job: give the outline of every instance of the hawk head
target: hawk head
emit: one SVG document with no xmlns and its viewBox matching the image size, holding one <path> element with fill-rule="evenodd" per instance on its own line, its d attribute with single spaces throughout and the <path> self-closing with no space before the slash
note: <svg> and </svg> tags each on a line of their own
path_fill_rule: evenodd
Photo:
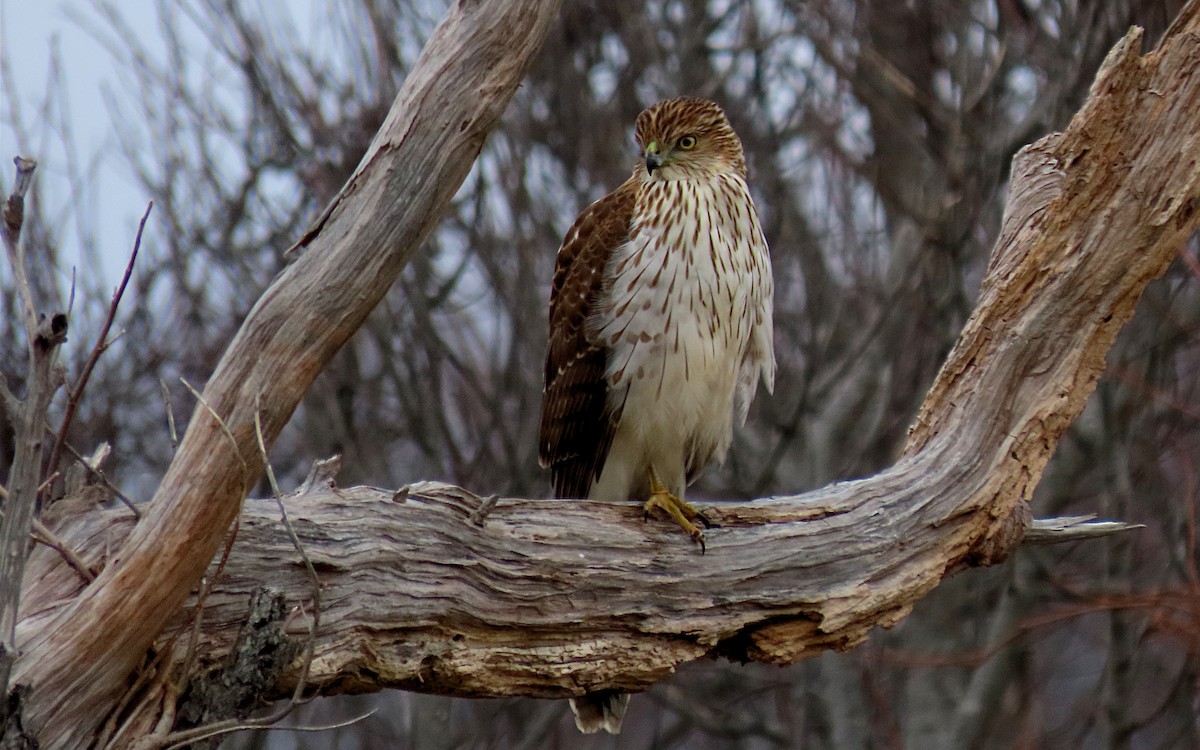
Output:
<svg viewBox="0 0 1200 750">
<path fill-rule="evenodd" d="M 636 137 L 644 158 L 637 168 L 637 175 L 645 181 L 707 178 L 720 173 L 735 173 L 746 178 L 746 166 L 741 143 L 720 106 L 711 101 L 697 98 L 676 98 L 660 102 L 644 110 L 637 118 Z"/>
</svg>

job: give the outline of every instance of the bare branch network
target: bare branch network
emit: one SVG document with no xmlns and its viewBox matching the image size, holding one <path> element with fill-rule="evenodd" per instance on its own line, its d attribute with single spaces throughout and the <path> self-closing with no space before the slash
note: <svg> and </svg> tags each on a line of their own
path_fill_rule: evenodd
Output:
<svg viewBox="0 0 1200 750">
<path fill-rule="evenodd" d="M 703 557 L 671 526 L 643 522 L 638 505 L 501 498 L 486 514 L 478 497 L 452 486 L 419 482 L 400 492 L 318 485 L 286 499 L 288 513 L 321 579 L 323 603 L 309 683 L 325 693 L 398 687 L 463 696 L 516 695 L 560 697 L 602 688 L 645 689 L 687 661 L 710 655 L 782 664 L 861 643 L 875 626 L 892 626 L 951 571 L 1003 561 L 1032 526 L 1027 503 L 1062 433 L 1079 414 L 1104 367 L 1106 353 L 1150 280 L 1162 273 L 1200 221 L 1200 3 L 1191 2 L 1153 52 L 1140 56 L 1141 31 L 1135 28 L 1113 49 L 1070 128 L 1027 147 L 1014 159 L 1007 209 L 976 309 L 927 396 L 902 457 L 884 473 L 795 496 L 717 503 L 704 509 L 716 522 Z M 296 604 L 309 598 L 310 582 L 272 503 L 241 500 L 264 468 L 255 441 L 256 402 L 269 446 L 322 366 L 355 330 L 435 223 L 503 108 L 557 9 L 557 2 L 458 3 L 435 33 L 365 159 L 307 241 L 303 254 L 261 298 L 203 393 L 229 431 L 199 408 L 148 512 L 131 530 L 128 510 L 93 511 L 65 520 L 53 531 L 100 573 L 90 586 L 52 550 L 38 549 L 31 559 L 23 597 L 15 680 L 32 686 L 26 714 L 48 747 L 76 746 L 94 735 L 148 649 L 191 628 L 186 602 L 240 511 L 240 526 L 226 566 L 207 599 L 197 651 L 208 664 L 232 644 L 251 593 L 266 585 Z M 1078 518 L 1033 526 L 1044 539 L 1098 533 Z M 295 685 L 296 662 L 279 679 L 276 695 Z M 299 616 L 288 631 L 302 637 L 309 624 Z M 66 715 L 86 718 L 72 727 L 51 719 Z"/>
</svg>

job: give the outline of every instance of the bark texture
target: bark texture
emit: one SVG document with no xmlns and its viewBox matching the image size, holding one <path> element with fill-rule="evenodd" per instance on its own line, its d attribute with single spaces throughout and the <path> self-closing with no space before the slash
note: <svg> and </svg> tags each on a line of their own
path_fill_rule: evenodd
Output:
<svg viewBox="0 0 1200 750">
<path fill-rule="evenodd" d="M 319 371 L 364 320 L 435 225 L 508 102 L 558 9 L 557 0 L 477 0 L 455 3 L 432 36 L 356 172 L 304 241 L 306 249 L 261 297 L 219 363 L 146 517 L 113 555 L 96 582 L 49 618 L 21 627 L 14 682 L 32 686 L 25 714 L 45 748 L 85 746 L 127 685 L 125 681 L 202 575 L 263 467 L 253 422 L 258 412 L 268 446 L 274 439 Z"/>
<path fill-rule="evenodd" d="M 914 529 L 920 511 L 896 523 L 862 518 L 877 501 L 867 496 L 860 510 L 849 509 L 868 479 L 797 497 L 704 507 L 722 526 L 711 531 L 721 543 L 702 557 L 676 527 L 642 520 L 641 505 L 518 499 L 486 500 L 456 486 L 424 481 L 395 492 L 369 487 L 304 489 L 284 499 L 286 511 L 322 583 L 321 624 L 308 683 L 323 694 L 367 692 L 389 687 L 473 697 L 516 695 L 564 697 L 599 688 L 644 689 L 668 675 L 677 664 L 708 654 L 786 664 L 825 648 L 849 648 L 865 638 L 870 627 L 894 623 L 920 595 L 919 581 L 941 579 L 945 561 L 921 554 L 940 533 L 935 526 L 910 531 L 911 543 L 897 541 L 903 529 Z M 271 500 L 248 499 L 229 561 L 203 608 L 202 669 L 223 661 L 244 629 L 248 607 L 264 587 L 311 612 L 311 582 Z M 105 544 L 133 527 L 129 514 L 114 509 L 77 516 L 60 529 L 94 566 L 105 565 Z M 40 584 L 29 604 L 31 623 L 62 606 L 56 595 L 78 587 L 79 577 L 47 550 L 30 563 Z M 167 625 L 161 643 L 189 634 L 195 613 L 192 600 Z M 1077 538 L 1087 527 L 1074 518 L 1075 524 L 1046 526 L 1039 541 Z M 293 690 L 299 658 L 271 694 L 279 698 Z M 309 617 L 292 618 L 288 633 L 300 640 L 308 638 Z"/>
<path fill-rule="evenodd" d="M 1079 414 L 1103 368 L 1108 349 L 1148 283 L 1163 271 L 1200 222 L 1200 4 L 1189 4 L 1156 51 L 1140 56 L 1141 30 L 1135 29 L 1109 54 L 1084 107 L 1064 132 L 1025 148 L 1015 159 L 1002 235 L 994 251 L 977 307 L 929 394 L 898 463 L 882 474 L 792 497 L 717 504 L 705 510 L 720 526 L 707 534 L 707 555 L 667 523 L 643 522 L 639 505 L 504 499 L 483 513 L 479 498 L 444 484 L 418 484 L 399 492 L 325 487 L 286 498 L 290 515 L 322 581 L 322 621 L 310 679 L 326 693 L 395 687 L 467 696 L 527 694 L 554 698 L 605 688 L 638 691 L 669 674 L 680 663 L 706 655 L 786 664 L 830 648 L 847 649 L 863 641 L 874 626 L 891 626 L 953 569 L 1004 560 L 1030 527 L 1028 500 L 1065 427 Z M 321 364 L 362 317 L 343 311 L 373 276 L 396 272 L 419 233 L 379 219 L 396 211 L 435 217 L 436 203 L 398 204 L 383 195 L 402 176 L 378 160 L 392 149 L 403 151 L 425 127 L 446 139 L 484 124 L 437 108 L 423 116 L 420 97 L 393 112 L 385 129 L 301 260 L 259 302 L 206 392 L 233 436 L 198 413 L 148 517 L 117 547 L 117 512 L 88 512 L 55 530 L 104 572 L 92 586 L 79 591 L 78 576 L 43 549 L 30 562 L 20 633 L 22 681 L 33 683 L 33 716 L 44 724 L 45 747 L 64 746 L 88 735 L 44 722 L 63 710 L 94 718 L 159 632 L 166 638 L 190 628 L 187 610 L 179 608 L 213 552 L 261 462 L 250 446 L 255 399 L 261 395 L 265 423 L 274 435 Z M 262 584 L 283 590 L 292 602 L 308 599 L 308 580 L 271 504 L 247 501 L 232 556 L 206 605 L 201 652 L 209 661 L 229 647 L 251 592 Z M 402 157 L 437 160 L 454 153 L 447 145 Z M 460 73 L 440 69 L 439 89 Z M 302 617 L 291 624 L 296 635 L 308 633 Z"/>
</svg>

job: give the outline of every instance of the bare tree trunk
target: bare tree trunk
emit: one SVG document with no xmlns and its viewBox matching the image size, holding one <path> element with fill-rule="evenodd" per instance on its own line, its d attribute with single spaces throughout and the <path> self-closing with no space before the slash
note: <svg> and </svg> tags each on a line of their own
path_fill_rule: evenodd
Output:
<svg viewBox="0 0 1200 750">
<path fill-rule="evenodd" d="M 795 496 L 716 506 L 705 556 L 665 526 L 643 523 L 638 505 L 503 499 L 482 519 L 480 499 L 449 485 L 420 484 L 399 495 L 368 488 L 309 491 L 286 500 L 301 539 L 320 573 L 325 607 L 309 679 L 327 693 L 397 687 L 457 695 L 565 696 L 603 688 L 644 689 L 686 661 L 709 655 L 782 664 L 862 642 L 873 627 L 899 622 L 949 571 L 1004 560 L 1029 528 L 1028 500 L 1060 436 L 1081 410 L 1103 369 L 1105 355 L 1150 280 L 1160 275 L 1200 222 L 1200 3 L 1191 2 L 1155 52 L 1139 57 L 1141 34 L 1136 28 L 1110 52 L 1087 101 L 1068 129 L 1024 149 L 1014 161 L 1008 208 L 977 307 L 927 397 L 902 458 L 883 474 Z M 518 77 L 553 8 L 527 7 L 506 20 L 487 2 L 454 10 L 435 36 L 374 145 L 302 257 L 256 305 L 206 391 L 206 401 L 229 428 L 225 433 L 201 406 L 146 519 L 113 557 L 103 559 L 104 541 L 116 525 L 114 512 L 87 513 L 59 530 L 87 559 L 107 565 L 95 584 L 79 592 L 75 575 L 43 549 L 31 560 L 19 633 L 18 679 L 34 686 L 30 706 L 47 748 L 85 743 L 154 637 L 187 627 L 179 607 L 211 557 L 263 462 L 253 444 L 253 415 L 259 410 L 269 439 L 275 434 L 316 372 L 365 315 L 436 217 Z M 249 591 L 266 583 L 296 602 L 308 597 L 308 583 L 270 506 L 247 502 L 231 558 L 207 605 L 200 652 L 209 663 L 230 645 Z M 487 103 L 476 108 L 455 91 L 480 91 Z M 518 21 L 533 25 L 510 51 Z M 282 692 L 298 674 L 295 664 L 279 686 Z M 79 725 L 50 721 L 55 716 L 79 717 Z"/>
<path fill-rule="evenodd" d="M 315 228 L 305 237 L 306 251 L 264 293 L 221 360 L 148 513 L 95 582 L 50 621 L 22 630 L 14 681 L 33 686 L 26 714 L 44 749 L 86 745 L 127 685 L 125 681 L 198 581 L 264 466 L 253 426 L 258 416 L 269 447 L 322 367 L 361 324 L 435 225 L 497 122 L 557 12 L 558 0 L 476 0 L 455 4 L 434 33 L 354 175 Z"/>
</svg>

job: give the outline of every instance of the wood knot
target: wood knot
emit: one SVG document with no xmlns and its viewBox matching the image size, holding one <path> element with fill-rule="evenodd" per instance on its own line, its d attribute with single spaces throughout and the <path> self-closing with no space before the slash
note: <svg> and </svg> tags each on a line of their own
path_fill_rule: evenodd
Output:
<svg viewBox="0 0 1200 750">
<path fill-rule="evenodd" d="M 64 313 L 56 312 L 48 317 L 44 315 L 40 317 L 34 343 L 42 350 L 48 350 L 64 342 L 68 331 L 68 318 Z"/>
<path fill-rule="evenodd" d="M 496 506 L 499 499 L 499 495 L 493 495 L 482 499 L 478 507 L 472 511 L 469 517 L 469 521 L 473 524 L 481 528 L 484 526 L 487 517 Z"/>
<path fill-rule="evenodd" d="M 985 535 L 974 544 L 965 559 L 966 564 L 974 567 L 989 566 L 1005 562 L 1021 542 L 1032 523 L 1032 515 L 1028 500 L 1022 498 L 1006 516 L 989 525 Z"/>
</svg>

